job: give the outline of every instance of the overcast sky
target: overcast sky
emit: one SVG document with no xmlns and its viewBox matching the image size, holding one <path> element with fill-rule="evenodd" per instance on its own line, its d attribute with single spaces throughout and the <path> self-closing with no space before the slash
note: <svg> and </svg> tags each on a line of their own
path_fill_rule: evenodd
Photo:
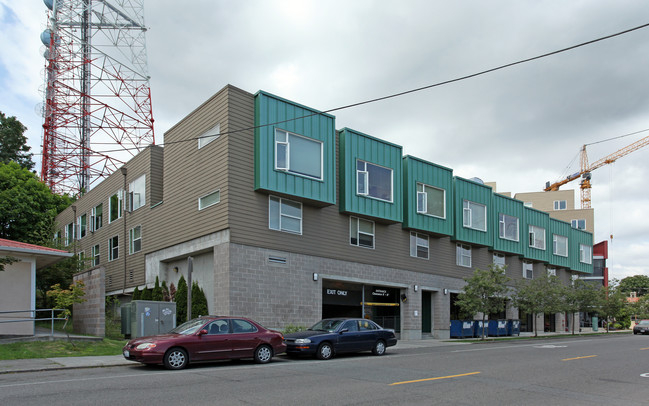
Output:
<svg viewBox="0 0 649 406">
<path fill-rule="evenodd" d="M 325 110 L 453 79 L 567 47 L 649 23 L 647 1 L 448 1 L 426 0 L 392 2 L 363 0 L 287 1 L 145 0 L 148 57 L 157 144 L 164 143 L 163 133 L 225 85 L 231 84 L 253 93 L 261 89 L 319 110 Z M 618 37 L 478 77 L 388 100 L 334 112 L 337 128 L 348 127 L 403 146 L 404 153 L 452 168 L 455 175 L 498 182 L 498 191 L 525 192 L 540 191 L 548 180 L 554 181 L 580 169 L 576 158 L 583 144 L 649 129 L 649 27 Z M 649 208 L 647 147 L 593 172 L 592 206 L 595 210 L 595 242 L 606 240 L 611 235 L 608 266 L 612 278 L 649 273 Z M 17 118 L 28 127 L 27 135 L 34 154 L 41 151 L 42 119 L 34 110 L 43 100 L 39 90 L 43 83 L 43 47 L 38 36 L 46 27 L 46 8 L 41 0 L 0 0 L 0 111 Z M 594 161 L 648 135 L 644 133 L 587 147 L 590 161 Z M 579 190 L 577 180 L 563 188 Z"/>
</svg>

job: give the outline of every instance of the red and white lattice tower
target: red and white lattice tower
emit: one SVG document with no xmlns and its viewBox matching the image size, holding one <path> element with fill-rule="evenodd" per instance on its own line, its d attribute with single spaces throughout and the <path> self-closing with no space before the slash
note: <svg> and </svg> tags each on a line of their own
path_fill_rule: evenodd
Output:
<svg viewBox="0 0 649 406">
<path fill-rule="evenodd" d="M 146 52 L 143 0 L 43 0 L 48 9 L 48 29 L 41 34 L 41 39 L 47 48 L 44 55 L 46 59 L 43 116 L 44 116 L 41 179 L 55 192 L 76 195 L 92 189 L 93 184 L 108 176 L 129 159 L 147 146 L 155 143 L 151 99 Z"/>
</svg>

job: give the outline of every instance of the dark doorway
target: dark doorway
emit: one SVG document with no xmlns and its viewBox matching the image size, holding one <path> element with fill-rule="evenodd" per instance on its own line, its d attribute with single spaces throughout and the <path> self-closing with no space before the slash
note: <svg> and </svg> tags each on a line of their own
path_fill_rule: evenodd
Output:
<svg viewBox="0 0 649 406">
<path fill-rule="evenodd" d="M 422 291 L 422 307 L 421 311 L 422 321 L 422 333 L 427 334 L 432 333 L 432 292 L 428 291 Z"/>
<path fill-rule="evenodd" d="M 461 314 L 460 309 L 456 302 L 458 298 L 458 294 L 456 293 L 450 293 L 450 319 L 453 320 L 460 320 L 461 318 L 460 319 Z"/>
</svg>

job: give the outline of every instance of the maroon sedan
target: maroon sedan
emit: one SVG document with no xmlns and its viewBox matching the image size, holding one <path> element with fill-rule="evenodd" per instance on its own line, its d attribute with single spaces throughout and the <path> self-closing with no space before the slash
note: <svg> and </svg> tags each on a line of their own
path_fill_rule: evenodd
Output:
<svg viewBox="0 0 649 406">
<path fill-rule="evenodd" d="M 283 341 L 283 335 L 279 332 L 267 329 L 250 319 L 239 317 L 206 316 L 190 320 L 165 334 L 134 339 L 129 341 L 123 349 L 123 354 L 126 359 L 147 364 L 162 364 L 169 369 L 181 369 L 186 367 L 188 363 L 228 359 L 253 358 L 256 363 L 268 363 L 274 355 L 285 352 L 286 346 Z"/>
</svg>

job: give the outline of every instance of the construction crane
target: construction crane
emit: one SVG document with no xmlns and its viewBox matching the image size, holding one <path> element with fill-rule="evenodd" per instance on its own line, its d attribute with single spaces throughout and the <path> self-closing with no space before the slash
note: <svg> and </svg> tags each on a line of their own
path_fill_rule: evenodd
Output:
<svg viewBox="0 0 649 406">
<path fill-rule="evenodd" d="M 581 208 L 586 209 L 591 208 L 591 172 L 596 169 L 614 162 L 618 159 L 631 153 L 649 144 L 649 135 L 621 149 L 590 164 L 589 163 L 586 147 L 588 144 L 583 145 L 580 152 L 580 164 L 581 170 L 568 176 L 564 179 L 554 183 L 547 182 L 544 191 L 558 191 L 559 187 L 580 177 L 582 178 L 580 185 L 581 193 Z"/>
</svg>

